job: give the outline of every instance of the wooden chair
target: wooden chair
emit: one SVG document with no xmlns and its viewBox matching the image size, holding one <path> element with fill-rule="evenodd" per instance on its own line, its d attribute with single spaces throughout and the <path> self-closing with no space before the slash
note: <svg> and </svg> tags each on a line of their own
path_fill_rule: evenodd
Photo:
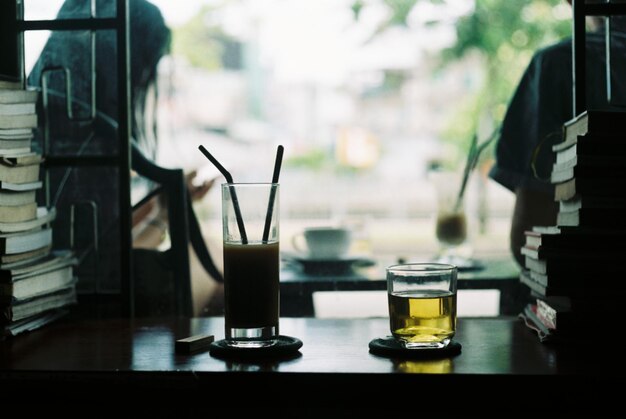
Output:
<svg viewBox="0 0 626 419">
<path fill-rule="evenodd" d="M 190 244 L 203 267 L 216 281 L 223 282 L 222 276 L 214 264 L 202 235 L 199 223 L 194 212 L 186 184 L 183 170 L 162 168 L 143 155 L 137 147 L 132 146 L 132 167 L 140 175 L 160 185 L 133 207 L 139 208 L 155 196 L 162 193 L 167 197 L 168 222 L 171 247 L 163 252 L 154 250 L 134 249 L 133 253 L 135 261 L 136 306 L 138 315 L 153 314 L 165 314 L 173 310 L 177 316 L 193 316 L 193 311 L 189 251 Z M 160 275 L 153 275 L 155 269 L 161 270 Z M 163 275 L 163 269 L 171 275 Z M 154 291 L 154 287 L 161 288 Z"/>
</svg>

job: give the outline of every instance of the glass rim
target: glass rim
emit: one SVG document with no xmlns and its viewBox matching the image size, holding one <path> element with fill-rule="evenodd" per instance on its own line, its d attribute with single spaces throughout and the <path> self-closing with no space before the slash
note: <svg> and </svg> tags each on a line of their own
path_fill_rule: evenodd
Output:
<svg viewBox="0 0 626 419">
<path fill-rule="evenodd" d="M 231 183 L 225 182 L 220 184 L 222 187 L 235 186 L 279 186 L 280 184 L 281 183 L 267 182 L 235 182 Z"/>
<path fill-rule="evenodd" d="M 392 272 L 396 271 L 401 272 L 430 272 L 428 273 L 437 272 L 450 272 L 454 271 L 458 269 L 456 265 L 440 263 L 432 262 L 417 262 L 413 263 L 409 263 L 397 264 L 389 266 L 386 269 L 387 272 Z"/>
</svg>

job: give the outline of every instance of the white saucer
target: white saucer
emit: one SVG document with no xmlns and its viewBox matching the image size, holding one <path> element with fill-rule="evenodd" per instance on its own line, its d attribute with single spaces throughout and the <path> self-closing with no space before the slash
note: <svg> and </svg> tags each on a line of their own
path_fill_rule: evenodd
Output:
<svg viewBox="0 0 626 419">
<path fill-rule="evenodd" d="M 349 273 L 354 265 L 357 264 L 360 266 L 371 266 L 375 263 L 371 259 L 361 256 L 348 255 L 331 258 L 323 258 L 301 253 L 283 253 L 282 256 L 283 260 L 298 262 L 306 273 L 315 274 L 326 274 Z"/>
<path fill-rule="evenodd" d="M 433 260 L 433 262 L 440 263 L 451 264 L 457 266 L 458 271 L 471 271 L 484 269 L 484 265 L 479 261 L 475 259 L 460 257 L 457 256 L 453 257 L 439 257 Z"/>
<path fill-rule="evenodd" d="M 353 261 L 359 258 L 349 255 L 337 256 L 323 256 L 313 255 L 305 253 L 286 253 L 285 256 L 292 259 L 296 260 L 300 260 L 310 262 L 318 262 L 323 263 L 328 262 L 332 263 L 334 262 Z"/>
</svg>

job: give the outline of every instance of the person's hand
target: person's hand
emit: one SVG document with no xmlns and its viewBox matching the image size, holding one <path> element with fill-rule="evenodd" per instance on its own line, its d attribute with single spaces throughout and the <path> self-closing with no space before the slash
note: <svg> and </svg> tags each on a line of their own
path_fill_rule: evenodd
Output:
<svg viewBox="0 0 626 419">
<path fill-rule="evenodd" d="M 215 182 L 216 178 L 211 179 L 207 180 L 200 184 L 194 181 L 197 175 L 197 171 L 194 170 L 186 175 L 186 184 L 192 201 L 196 201 L 204 197 L 208 192 Z"/>
</svg>

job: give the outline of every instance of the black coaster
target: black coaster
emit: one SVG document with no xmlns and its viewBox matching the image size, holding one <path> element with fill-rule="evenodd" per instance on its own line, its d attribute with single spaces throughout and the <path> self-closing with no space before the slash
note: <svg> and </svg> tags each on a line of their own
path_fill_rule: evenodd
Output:
<svg viewBox="0 0 626 419">
<path fill-rule="evenodd" d="M 275 338 L 276 343 L 270 346 L 257 348 L 251 348 L 233 347 L 228 345 L 225 339 L 213 342 L 209 347 L 210 355 L 218 358 L 233 359 L 231 358 L 244 359 L 264 359 L 291 358 L 299 356 L 298 350 L 303 346 L 302 341 L 294 337 L 280 335 Z"/>
<path fill-rule="evenodd" d="M 462 345 L 456 341 L 452 341 L 447 347 L 443 348 L 413 349 L 407 349 L 397 340 L 391 336 L 373 339 L 369 344 L 370 353 L 380 356 L 392 358 L 430 359 L 437 358 L 442 358 L 455 356 L 461 353 Z"/>
</svg>

